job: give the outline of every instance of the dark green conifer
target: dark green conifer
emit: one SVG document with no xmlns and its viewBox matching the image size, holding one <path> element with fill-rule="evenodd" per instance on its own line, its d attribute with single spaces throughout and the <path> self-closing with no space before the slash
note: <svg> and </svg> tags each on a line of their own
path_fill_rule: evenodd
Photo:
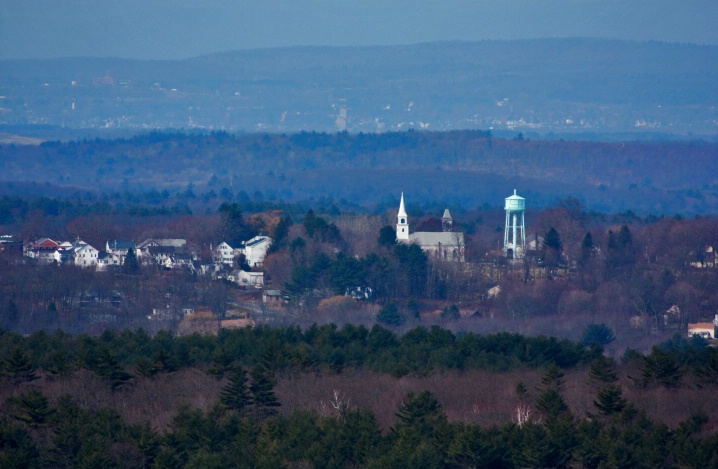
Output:
<svg viewBox="0 0 718 469">
<path fill-rule="evenodd" d="M 548 418 L 553 418 L 558 417 L 568 412 L 568 407 L 563 398 L 555 388 L 551 387 L 546 389 L 537 399 L 536 404 L 536 408 Z"/>
<path fill-rule="evenodd" d="M 250 373 L 252 380 L 250 387 L 251 396 L 256 413 L 261 417 L 274 416 L 277 412 L 276 408 L 281 405 L 276 396 L 274 391 L 275 385 L 274 377 L 272 373 L 267 367 L 260 363 Z"/>
<path fill-rule="evenodd" d="M 563 384 L 564 373 L 562 369 L 558 367 L 555 363 L 551 363 L 546 369 L 544 374 L 541 379 L 541 383 L 544 388 L 551 388 L 559 391 Z"/>
<path fill-rule="evenodd" d="M 38 390 L 33 389 L 10 399 L 13 406 L 13 417 L 34 427 L 46 425 L 48 418 L 53 412 L 49 405 L 47 398 Z"/>
<path fill-rule="evenodd" d="M 123 268 L 124 272 L 128 274 L 136 274 L 140 272 L 141 268 L 134 248 L 130 247 L 125 257 Z"/>
<path fill-rule="evenodd" d="M 618 380 L 618 376 L 615 363 L 613 359 L 606 357 L 602 355 L 592 362 L 589 374 L 589 384 L 597 388 L 601 388 L 614 383 Z"/>
<path fill-rule="evenodd" d="M 99 376 L 109 382 L 112 389 L 114 390 L 125 384 L 131 377 L 131 375 L 125 372 L 114 357 L 112 355 L 108 349 L 104 348 L 97 353 L 94 362 L 93 371 Z"/>
<path fill-rule="evenodd" d="M 228 409 L 240 411 L 249 406 L 252 402 L 252 396 L 247 385 L 248 381 L 247 373 L 243 368 L 239 367 L 230 373 L 228 383 L 221 389 L 220 402 Z"/>
<path fill-rule="evenodd" d="M 594 404 L 604 416 L 608 416 L 622 411 L 625 407 L 626 401 L 622 396 L 622 390 L 620 386 L 613 385 L 609 385 L 600 390 L 597 396 L 597 400 L 594 401 Z"/>
<path fill-rule="evenodd" d="M 212 366 L 206 371 L 210 374 L 220 379 L 224 376 L 224 374 L 230 371 L 234 360 L 231 354 L 227 351 L 225 347 L 219 347 L 212 353 Z"/>
<path fill-rule="evenodd" d="M 393 326 L 397 326 L 401 325 L 404 321 L 404 319 L 401 315 L 396 304 L 392 302 L 387 302 L 381 309 L 377 317 L 377 321 L 387 325 Z"/>
<path fill-rule="evenodd" d="M 651 382 L 655 382 L 666 387 L 675 387 L 679 385 L 682 377 L 682 372 L 673 355 L 669 352 L 664 351 L 658 347 L 653 347 L 651 354 L 645 357 L 642 372 L 642 384 L 647 384 Z"/>
<path fill-rule="evenodd" d="M 34 367 L 28 355 L 19 347 L 15 347 L 9 355 L 4 361 L 2 365 L 2 373 L 16 384 L 23 382 L 32 381 L 37 379 Z"/>
</svg>

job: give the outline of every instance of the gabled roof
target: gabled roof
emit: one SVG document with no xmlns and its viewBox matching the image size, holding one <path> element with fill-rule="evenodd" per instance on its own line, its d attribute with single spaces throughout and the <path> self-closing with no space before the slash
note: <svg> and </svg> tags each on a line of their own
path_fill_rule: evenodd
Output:
<svg viewBox="0 0 718 469">
<path fill-rule="evenodd" d="M 460 232 L 416 232 L 409 235 L 409 242 L 413 242 L 423 246 L 429 246 L 441 244 L 444 245 L 452 245 L 463 244 L 464 240 L 464 235 Z"/>
<path fill-rule="evenodd" d="M 270 240 L 270 238 L 266 236 L 256 236 L 250 240 L 245 243 L 246 248 L 247 247 L 251 247 L 262 243 Z"/>
<path fill-rule="evenodd" d="M 185 239 L 161 238 L 163 239 L 148 239 L 137 245 L 138 248 L 141 249 L 150 246 L 177 247 L 181 247 L 186 246 L 187 242 Z"/>
<path fill-rule="evenodd" d="M 107 248 L 114 250 L 127 250 L 131 248 L 135 248 L 135 241 L 119 240 L 107 240 Z"/>
<path fill-rule="evenodd" d="M 56 249 L 60 246 L 59 245 L 58 243 L 49 238 L 42 238 L 35 241 L 34 246 L 35 249 Z"/>
</svg>

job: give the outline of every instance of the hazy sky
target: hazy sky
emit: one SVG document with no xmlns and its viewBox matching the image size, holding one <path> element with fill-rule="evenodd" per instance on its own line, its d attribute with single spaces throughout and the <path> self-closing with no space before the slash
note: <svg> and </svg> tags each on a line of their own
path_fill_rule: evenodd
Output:
<svg viewBox="0 0 718 469">
<path fill-rule="evenodd" d="M 718 0 L 353 0 L 0 0 L 0 59 L 17 58 L 42 58 L 80 56 L 156 59 L 182 58 L 226 50 L 302 45 L 364 45 L 407 44 L 444 40 L 468 40 L 582 36 L 718 44 Z"/>
</svg>

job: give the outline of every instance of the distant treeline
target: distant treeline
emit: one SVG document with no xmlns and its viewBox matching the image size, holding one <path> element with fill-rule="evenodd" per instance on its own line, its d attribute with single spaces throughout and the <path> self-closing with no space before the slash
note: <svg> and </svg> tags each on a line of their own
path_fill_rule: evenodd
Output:
<svg viewBox="0 0 718 469">
<path fill-rule="evenodd" d="M 233 202 L 242 192 L 254 201 L 258 192 L 265 201 L 282 200 L 293 202 L 330 196 L 345 205 L 377 206 L 395 200 L 402 189 L 414 204 L 440 200 L 447 206 L 497 206 L 516 187 L 532 207 L 543 207 L 567 196 L 579 196 L 587 207 L 607 212 L 631 210 L 644 214 L 713 213 L 718 210 L 718 189 L 708 175 L 718 172 L 718 144 L 702 142 L 640 142 L 612 143 L 549 141 L 494 138 L 489 131 L 470 130 L 443 132 L 408 131 L 373 134 L 319 133 L 232 135 L 221 131 L 208 134 L 150 133 L 127 139 L 47 142 L 39 146 L 0 146 L 0 173 L 5 181 L 46 183 L 93 191 L 153 194 L 155 200 L 167 191 L 209 201 L 218 196 Z"/>
<path fill-rule="evenodd" d="M 170 333 L 162 331 L 152 337 L 142 330 L 115 332 L 108 330 L 97 337 L 85 335 L 74 336 L 59 331 L 53 333 L 37 332 L 27 338 L 8 332 L 0 334 L 0 355 L 8 357 L 17 349 L 28 357 L 33 368 L 42 369 L 54 373 L 65 373 L 79 367 L 94 370 L 106 369 L 110 360 L 117 369 L 135 369 L 140 373 L 149 362 L 156 372 L 176 370 L 189 367 L 213 368 L 224 372 L 236 365 L 253 367 L 261 360 L 274 371 L 324 371 L 339 372 L 345 368 L 366 368 L 399 376 L 416 373 L 423 374 L 433 370 L 466 369 L 506 370 L 522 367 L 538 368 L 554 363 L 566 369 L 592 360 L 600 350 L 585 348 L 582 344 L 548 337 L 528 337 L 507 333 L 484 336 L 471 333 L 454 334 L 437 326 L 429 328 L 418 327 L 400 336 L 378 325 L 370 328 L 348 324 L 339 329 L 334 325 L 313 326 L 305 330 L 295 327 L 274 328 L 263 326 L 232 331 L 222 330 L 218 336 L 199 336 L 175 337 Z"/>
</svg>

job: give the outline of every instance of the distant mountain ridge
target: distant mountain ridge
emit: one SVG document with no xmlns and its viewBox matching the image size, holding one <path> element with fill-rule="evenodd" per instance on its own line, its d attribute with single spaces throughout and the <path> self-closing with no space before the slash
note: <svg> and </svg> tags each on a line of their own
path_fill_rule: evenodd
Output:
<svg viewBox="0 0 718 469">
<path fill-rule="evenodd" d="M 301 47 L 232 51 L 173 61 L 74 58 L 47 60 L 13 60 L 0 62 L 0 125 L 47 124 L 78 128 L 198 128 L 235 131 L 325 131 L 342 130 L 367 132 L 421 128 L 436 130 L 488 128 L 545 134 L 552 132 L 659 132 L 680 134 L 717 135 L 718 129 L 715 108 L 718 104 L 718 46 L 595 39 L 543 39 L 533 40 L 428 43 L 408 46 L 343 47 Z"/>
</svg>

